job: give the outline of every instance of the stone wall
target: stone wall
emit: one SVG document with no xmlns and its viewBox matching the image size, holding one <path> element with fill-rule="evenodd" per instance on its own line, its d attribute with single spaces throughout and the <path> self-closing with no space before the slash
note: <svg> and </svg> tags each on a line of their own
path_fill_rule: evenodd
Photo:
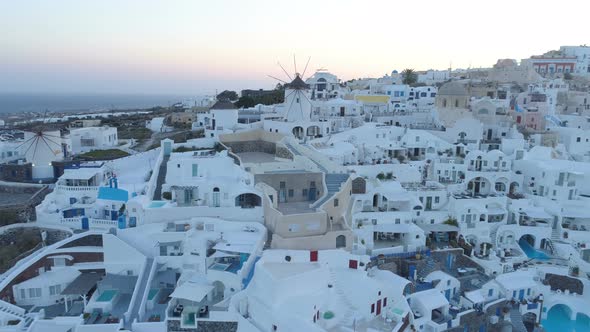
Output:
<svg viewBox="0 0 590 332">
<path fill-rule="evenodd" d="M 275 156 L 279 158 L 288 159 L 293 160 L 294 158 L 293 153 L 287 148 L 283 146 L 277 146 Z"/>
<path fill-rule="evenodd" d="M 365 194 L 366 192 L 366 181 L 365 179 L 361 177 L 356 177 L 352 182 L 352 193 L 355 194 Z"/>
<path fill-rule="evenodd" d="M 6 185 L 0 185 L 0 197 L 4 196 L 6 199 L 0 201 L 0 226 L 18 223 L 24 223 L 36 220 L 36 212 L 35 207 L 42 202 L 45 197 L 50 191 L 47 186 L 38 187 L 40 186 Z M 22 196 L 22 199 L 14 197 L 18 196 Z"/>
<path fill-rule="evenodd" d="M 28 182 L 32 181 L 32 163 L 27 163 L 22 165 L 14 164 L 0 164 L 0 180 L 16 182 Z"/>
<path fill-rule="evenodd" d="M 170 332 L 232 332 L 236 332 L 238 327 L 238 323 L 236 322 L 206 321 L 197 321 L 197 328 L 181 328 L 179 320 L 172 319 L 167 321 L 167 331 Z"/>
<path fill-rule="evenodd" d="M 59 249 L 88 246 L 97 247 L 102 247 L 103 245 L 103 239 L 102 235 L 98 234 L 90 234 L 92 235 L 85 236 L 69 242 L 60 247 Z"/>
<path fill-rule="evenodd" d="M 583 294 L 583 284 L 581 280 L 572 277 L 547 273 L 543 282 L 544 285 L 549 285 L 552 291 L 560 290 L 564 293 L 566 289 L 571 293 L 575 293 L 581 295 Z"/>
<path fill-rule="evenodd" d="M 224 142 L 224 145 L 230 148 L 233 153 L 256 152 L 261 152 L 275 155 L 276 147 L 275 143 L 259 140 L 254 141 L 246 141 Z"/>
</svg>

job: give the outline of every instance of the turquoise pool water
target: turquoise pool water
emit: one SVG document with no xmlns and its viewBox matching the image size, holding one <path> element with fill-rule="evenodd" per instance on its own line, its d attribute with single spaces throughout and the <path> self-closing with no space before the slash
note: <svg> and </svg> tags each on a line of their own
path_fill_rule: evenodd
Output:
<svg viewBox="0 0 590 332">
<path fill-rule="evenodd" d="M 152 300 L 156 295 L 158 293 L 159 289 L 150 289 L 148 296 L 148 300 Z"/>
<path fill-rule="evenodd" d="M 548 255 L 541 251 L 536 250 L 523 238 L 522 237 L 519 241 L 519 245 L 521 248 L 529 258 L 532 258 L 542 260 L 547 260 L 550 258 Z"/>
<path fill-rule="evenodd" d="M 564 306 L 559 305 L 554 307 L 550 310 L 548 314 L 547 319 L 542 321 L 543 326 L 547 332 L 574 332 L 590 331 L 590 318 L 587 316 L 582 314 L 578 314 L 575 320 L 570 320 L 570 315 L 567 308 Z"/>
<path fill-rule="evenodd" d="M 163 201 L 152 201 L 149 206 L 149 208 L 159 208 L 165 205 L 167 203 Z"/>
<path fill-rule="evenodd" d="M 99 302 L 108 302 L 112 300 L 117 293 L 117 291 L 115 290 L 104 290 L 100 295 L 97 300 Z"/>
</svg>

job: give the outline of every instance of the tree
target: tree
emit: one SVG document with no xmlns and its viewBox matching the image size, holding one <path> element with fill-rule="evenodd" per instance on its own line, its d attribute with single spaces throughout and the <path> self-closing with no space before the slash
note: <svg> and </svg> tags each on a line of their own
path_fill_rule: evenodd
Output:
<svg viewBox="0 0 590 332">
<path fill-rule="evenodd" d="M 217 95 L 217 100 L 223 100 L 234 101 L 238 100 L 238 94 L 234 91 L 225 90 L 223 91 Z"/>
<path fill-rule="evenodd" d="M 248 108 L 253 107 L 256 105 L 256 101 L 252 98 L 247 96 L 243 96 L 239 98 L 237 102 L 235 102 L 235 106 L 239 108 Z"/>
<path fill-rule="evenodd" d="M 416 83 L 418 78 L 417 74 L 415 73 L 414 69 L 413 69 L 407 68 L 409 69 L 404 69 L 402 72 L 402 80 L 403 84 L 411 85 Z"/>
<path fill-rule="evenodd" d="M 571 73 L 567 72 L 564 75 L 564 80 L 572 80 L 573 77 L 572 77 Z"/>
</svg>

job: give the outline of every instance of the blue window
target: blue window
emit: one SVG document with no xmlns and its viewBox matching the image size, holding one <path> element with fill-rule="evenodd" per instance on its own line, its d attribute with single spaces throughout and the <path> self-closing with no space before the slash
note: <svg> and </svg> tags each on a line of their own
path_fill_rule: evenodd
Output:
<svg viewBox="0 0 590 332">
<path fill-rule="evenodd" d="M 529 287 L 527 290 L 527 296 L 529 296 L 531 292 L 531 290 Z"/>
<path fill-rule="evenodd" d="M 405 92 L 404 91 L 400 91 L 400 95 L 402 98 L 405 94 Z"/>
<path fill-rule="evenodd" d="M 493 289 L 489 289 L 488 292 L 488 297 L 492 297 L 493 295 Z"/>
<path fill-rule="evenodd" d="M 516 298 L 516 291 L 513 291 L 513 296 L 511 297 Z"/>
<path fill-rule="evenodd" d="M 192 176 L 194 177 L 198 176 L 198 164 L 193 164 L 192 167 Z"/>
</svg>

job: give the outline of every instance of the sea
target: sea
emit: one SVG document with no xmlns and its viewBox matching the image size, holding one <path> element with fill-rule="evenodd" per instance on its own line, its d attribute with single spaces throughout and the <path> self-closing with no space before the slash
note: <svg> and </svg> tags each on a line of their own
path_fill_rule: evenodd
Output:
<svg viewBox="0 0 590 332">
<path fill-rule="evenodd" d="M 114 110 L 141 109 L 159 106 L 168 106 L 191 99 L 193 99 L 197 96 L 168 95 L 128 94 L 37 94 L 15 93 L 0 93 L 0 114 L 28 112 L 81 112 L 101 110 Z"/>
</svg>

